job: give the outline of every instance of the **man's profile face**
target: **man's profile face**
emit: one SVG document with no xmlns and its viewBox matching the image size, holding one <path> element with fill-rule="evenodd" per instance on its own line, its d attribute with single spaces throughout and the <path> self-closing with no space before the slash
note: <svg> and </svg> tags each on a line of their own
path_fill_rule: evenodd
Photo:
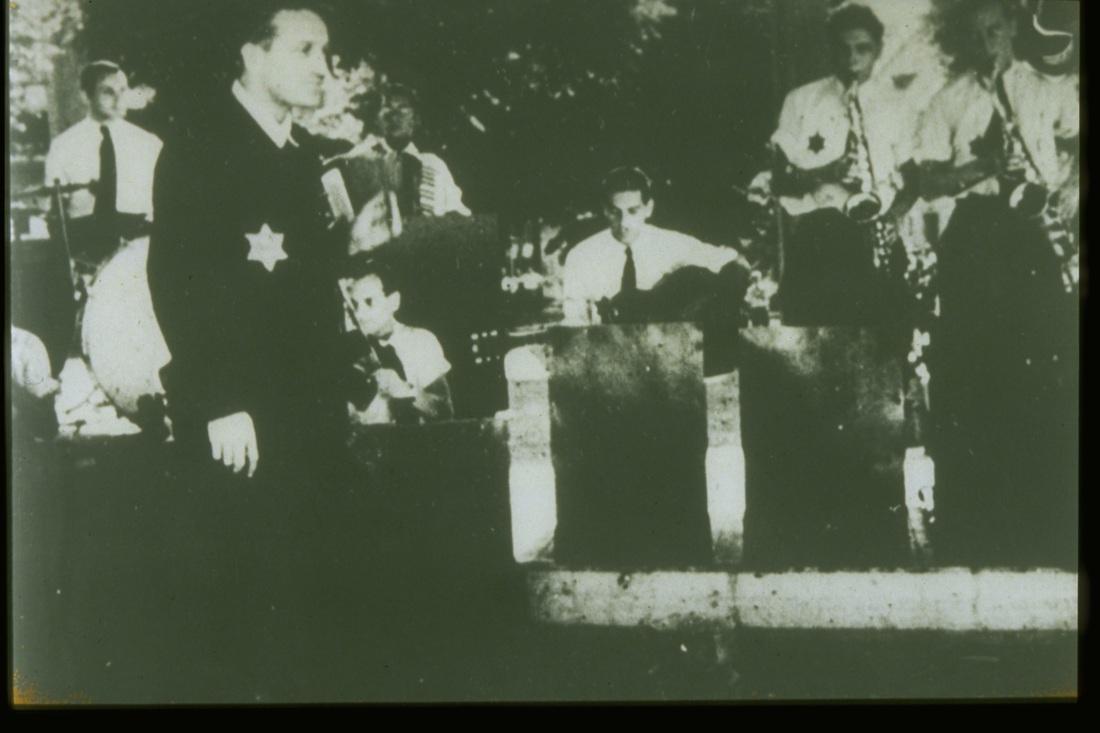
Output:
<svg viewBox="0 0 1100 733">
<path fill-rule="evenodd" d="M 867 30 L 860 28 L 843 31 L 836 40 L 834 51 L 838 74 L 848 82 L 855 82 L 862 83 L 868 80 L 881 53 L 881 46 Z"/>
<path fill-rule="evenodd" d="M 1016 23 L 1008 17 L 1000 4 L 987 4 L 977 10 L 974 16 L 974 28 L 978 42 L 989 64 L 995 69 L 1008 67 L 1014 55 L 1013 45 L 1016 33 Z"/>
<path fill-rule="evenodd" d="M 275 35 L 269 44 L 258 45 L 246 44 L 246 68 L 249 74 L 255 76 L 274 102 L 286 108 L 318 108 L 323 102 L 323 84 L 329 73 L 327 56 L 329 39 L 326 25 L 317 14 L 305 10 L 283 10 L 276 14 L 272 22 Z"/>
<path fill-rule="evenodd" d="M 360 332 L 368 338 L 384 338 L 392 334 L 395 324 L 395 314 L 400 304 L 400 295 L 397 291 L 386 295 L 381 279 L 375 275 L 369 275 L 355 281 L 351 286 L 349 294 Z"/>
<path fill-rule="evenodd" d="M 123 72 L 117 72 L 102 79 L 97 83 L 92 93 L 88 98 L 91 115 L 96 121 L 105 122 L 123 118 L 126 112 L 125 103 L 125 97 L 129 89 L 127 78 Z"/>
<path fill-rule="evenodd" d="M 636 241 L 653 212 L 653 200 L 645 201 L 640 191 L 625 191 L 612 194 L 604 208 L 604 214 L 614 238 L 620 242 L 628 245 Z"/>
</svg>

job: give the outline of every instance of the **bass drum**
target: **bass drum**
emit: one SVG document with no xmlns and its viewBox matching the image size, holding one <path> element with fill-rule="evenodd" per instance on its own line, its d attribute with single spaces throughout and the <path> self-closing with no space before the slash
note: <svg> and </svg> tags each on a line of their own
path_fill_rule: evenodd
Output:
<svg viewBox="0 0 1100 733">
<path fill-rule="evenodd" d="M 123 414 L 136 415 L 139 398 L 148 395 L 163 395 L 164 390 L 159 377 L 159 370 L 169 362 L 170 355 L 153 311 L 146 270 L 149 237 L 128 241 L 102 267 L 89 288 L 82 324 L 82 346 L 91 370 L 105 393 Z"/>
</svg>

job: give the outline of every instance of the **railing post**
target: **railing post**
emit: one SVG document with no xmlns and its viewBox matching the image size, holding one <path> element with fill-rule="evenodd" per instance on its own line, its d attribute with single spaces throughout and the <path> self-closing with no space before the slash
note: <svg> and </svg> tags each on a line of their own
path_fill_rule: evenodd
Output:
<svg viewBox="0 0 1100 733">
<path fill-rule="evenodd" d="M 705 379 L 707 404 L 708 442 L 706 458 L 707 502 L 714 558 L 718 563 L 735 564 L 740 563 L 743 553 L 744 517 L 746 508 L 745 475 L 745 456 L 741 440 L 739 372 L 734 372 Z"/>
<path fill-rule="evenodd" d="M 511 459 L 509 470 L 509 488 L 514 559 L 520 563 L 550 560 L 557 523 L 556 481 L 551 455 L 551 430 L 549 393 L 548 350 L 544 345 L 528 345 L 513 349 L 504 357 L 504 367 L 508 385 L 509 407 L 507 414 L 509 452 Z"/>
<path fill-rule="evenodd" d="M 933 550 L 929 535 L 930 524 L 933 518 L 934 501 L 935 470 L 933 461 L 926 453 L 924 447 L 910 447 L 906 451 L 903 467 L 905 491 L 905 499 L 910 550 L 914 558 L 919 561 L 931 560 Z"/>
</svg>

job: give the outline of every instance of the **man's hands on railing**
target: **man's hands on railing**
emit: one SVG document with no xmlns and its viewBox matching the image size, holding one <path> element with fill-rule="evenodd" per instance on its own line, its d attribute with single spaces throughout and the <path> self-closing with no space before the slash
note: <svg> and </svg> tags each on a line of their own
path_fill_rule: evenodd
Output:
<svg viewBox="0 0 1100 733">
<path fill-rule="evenodd" d="M 238 474 L 246 470 L 249 478 L 255 474 L 259 459 L 258 444 L 254 425 L 249 413 L 239 412 L 228 416 L 213 420 L 208 423 L 208 434 L 213 458 L 231 469 Z"/>
</svg>

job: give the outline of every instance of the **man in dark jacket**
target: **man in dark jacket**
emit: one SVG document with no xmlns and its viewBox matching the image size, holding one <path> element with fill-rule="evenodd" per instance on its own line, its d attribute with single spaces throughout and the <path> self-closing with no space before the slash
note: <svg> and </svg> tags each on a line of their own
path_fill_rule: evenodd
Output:
<svg viewBox="0 0 1100 733">
<path fill-rule="evenodd" d="M 179 489 L 164 497 L 179 518 L 165 544 L 173 553 L 174 588 L 166 622 L 177 639 L 165 657 L 185 671 L 195 701 L 305 700 L 320 692 L 302 685 L 324 685 L 321 671 L 333 668 L 328 651 L 341 646 L 347 604 L 340 600 L 353 573 L 341 563 L 353 563 L 364 553 L 340 543 L 356 536 L 349 497 L 358 484 L 336 469 L 341 464 L 343 405 L 335 389 L 342 315 L 336 268 L 344 248 L 326 225 L 320 161 L 333 150 L 292 123 L 292 109 L 319 107 L 328 69 L 326 24 L 314 11 L 284 4 L 260 13 L 240 41 L 240 76 L 189 134 L 168 139 L 157 169 L 154 192 L 157 215 L 147 268 L 155 311 L 172 357 L 162 373 L 182 469 Z"/>
<path fill-rule="evenodd" d="M 199 133 L 168 145 L 156 174 L 155 197 L 159 215 L 149 258 L 149 275 L 155 310 L 173 359 L 163 373 L 177 440 L 187 449 L 208 448 L 212 458 L 237 473 L 250 476 L 309 448 L 330 431 L 335 401 L 325 392 L 328 344 L 339 330 L 340 314 L 333 265 L 339 247 L 327 231 L 323 216 L 319 141 L 291 122 L 291 109 L 316 107 L 321 104 L 328 36 L 324 21 L 308 10 L 283 10 L 274 13 L 241 47 L 243 70 L 221 108 L 210 112 Z"/>
</svg>

